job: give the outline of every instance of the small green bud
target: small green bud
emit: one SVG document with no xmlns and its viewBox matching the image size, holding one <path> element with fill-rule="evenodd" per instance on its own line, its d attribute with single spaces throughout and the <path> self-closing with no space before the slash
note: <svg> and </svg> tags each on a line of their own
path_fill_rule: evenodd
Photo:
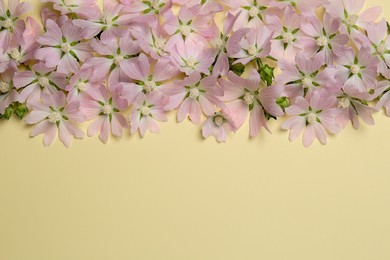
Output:
<svg viewBox="0 0 390 260">
<path fill-rule="evenodd" d="M 290 106 L 290 105 L 289 101 L 287 97 L 281 97 L 277 99 L 276 102 L 282 109 L 284 111 L 286 110 L 284 109 Z"/>
<path fill-rule="evenodd" d="M 0 116 L 1 119 L 4 119 L 9 120 L 14 113 L 14 111 L 12 107 L 10 106 L 6 109 L 4 114 Z"/>
<path fill-rule="evenodd" d="M 235 60 L 236 59 L 229 58 L 230 70 L 234 72 L 236 75 L 240 76 L 244 73 L 245 69 L 245 66 L 244 65 L 240 63 L 236 64 L 233 65 L 233 64 Z"/>
<path fill-rule="evenodd" d="M 14 113 L 21 119 L 23 119 L 28 112 L 28 109 L 26 105 L 24 104 L 22 104 L 18 102 L 16 103 L 15 104 L 14 109 L 15 109 Z"/>
<path fill-rule="evenodd" d="M 259 69 L 260 74 L 262 81 L 268 85 L 266 86 L 271 86 L 273 82 L 274 76 L 274 69 L 276 69 L 272 67 L 267 64 L 262 64 Z"/>
</svg>

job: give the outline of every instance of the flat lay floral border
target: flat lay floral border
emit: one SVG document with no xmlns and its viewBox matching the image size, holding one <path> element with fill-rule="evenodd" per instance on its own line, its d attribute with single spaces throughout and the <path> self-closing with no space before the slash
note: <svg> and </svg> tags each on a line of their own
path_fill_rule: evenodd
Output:
<svg viewBox="0 0 390 260">
<path fill-rule="evenodd" d="M 125 128 L 144 137 L 147 132 L 159 133 L 159 122 L 168 121 L 167 112 L 176 111 L 178 123 L 187 119 L 196 125 L 200 125 L 205 138 L 214 136 L 218 142 L 226 142 L 230 133 L 239 130 L 249 117 L 250 137 L 256 137 L 263 128 L 268 131 L 267 122 L 271 120 L 282 120 L 281 127 L 289 131 L 291 142 L 302 136 L 304 146 L 308 147 L 317 139 L 325 145 L 329 134 L 337 134 L 349 124 L 358 130 L 360 122 L 370 125 L 374 124 L 373 113 L 382 109 L 390 116 L 390 28 L 385 19 L 380 20 L 381 8 L 377 6 L 363 11 L 364 0 L 119 0 L 105 0 L 101 9 L 95 0 L 40 0 L 45 3 L 39 21 L 27 15 L 34 7 L 31 3 L 16 0 L 0 1 L 0 116 L 4 121 L 14 115 L 33 127 L 31 136 L 43 135 L 44 146 L 51 145 L 57 137 L 68 148 L 74 138 L 82 139 L 86 136 L 79 124 L 88 123 L 87 136 L 97 135 L 104 144 L 110 136 L 121 137 Z M 219 28 L 216 17 L 223 17 L 223 25 Z"/>
</svg>

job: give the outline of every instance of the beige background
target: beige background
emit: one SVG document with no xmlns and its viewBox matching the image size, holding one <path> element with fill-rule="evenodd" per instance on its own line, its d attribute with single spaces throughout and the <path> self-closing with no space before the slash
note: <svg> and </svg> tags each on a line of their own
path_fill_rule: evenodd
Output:
<svg viewBox="0 0 390 260">
<path fill-rule="evenodd" d="M 377 126 L 373 127 L 364 126 L 357 132 L 349 128 L 331 141 L 328 146 L 315 145 L 309 149 L 303 148 L 301 142 L 289 143 L 287 132 L 279 130 L 280 122 L 271 122 L 272 135 L 262 132 L 260 137 L 249 141 L 247 127 L 232 136 L 227 144 L 216 144 L 213 139 L 203 140 L 200 136 L 199 128 L 187 122 L 179 125 L 172 120 L 163 126 L 161 135 L 148 135 L 144 140 L 127 134 L 123 140 L 111 139 L 108 145 L 101 144 L 97 137 L 75 142 L 71 149 L 66 149 L 57 141 L 51 148 L 43 148 L 40 137 L 33 139 L 28 138 L 31 129 L 16 120 L 0 123 L 1 162 L 0 179 L 0 260 L 104 260 L 109 259 L 166 260 L 239 260 L 244 259 L 289 260 L 390 260 L 390 173 L 389 168 L 390 120 L 381 113 L 376 115 Z M 385 15 L 390 18 L 390 4 L 384 1 L 370 0 L 368 5 L 381 4 L 385 6 Z"/>
</svg>

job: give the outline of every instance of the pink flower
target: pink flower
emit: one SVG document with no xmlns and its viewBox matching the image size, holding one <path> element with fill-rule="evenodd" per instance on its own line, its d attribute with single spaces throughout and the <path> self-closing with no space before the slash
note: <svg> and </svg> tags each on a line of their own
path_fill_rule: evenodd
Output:
<svg viewBox="0 0 390 260">
<path fill-rule="evenodd" d="M 19 35 L 23 32 L 24 28 L 24 21 L 21 19 L 19 17 L 30 11 L 32 9 L 32 5 L 30 3 L 24 2 L 21 3 L 19 0 L 8 0 L 8 8 L 5 7 L 4 0 L 0 0 L 0 31 L 3 31 L 2 37 L 4 37 L 4 42 L 7 46 L 12 39 L 14 35 Z M 0 49 L 2 48 L 0 45 Z"/>
<path fill-rule="evenodd" d="M 235 124 L 236 128 L 240 128 L 244 123 L 250 113 L 250 136 L 254 137 L 258 135 L 260 128 L 264 127 L 266 130 L 270 131 L 267 126 L 267 116 L 275 116 L 279 117 L 284 114 L 281 108 L 276 103 L 276 99 L 280 97 L 282 90 L 279 86 L 267 87 L 261 88 L 261 81 L 259 73 L 254 69 L 253 69 L 248 79 L 241 78 L 232 72 L 229 72 L 227 80 L 221 78 L 221 84 L 224 90 L 224 97 L 221 99 L 226 102 L 229 102 L 224 110 L 231 118 Z"/>
<path fill-rule="evenodd" d="M 32 102 L 30 106 L 31 111 L 27 116 L 25 122 L 28 124 L 37 124 L 33 129 L 31 133 L 31 138 L 41 134 L 44 134 L 43 142 L 45 146 L 51 145 L 54 141 L 58 131 L 60 140 L 66 147 L 70 147 L 72 142 L 72 137 L 79 139 L 84 139 L 84 132 L 78 128 L 74 122 L 78 122 L 81 121 L 79 110 L 79 102 L 66 103 L 66 96 L 62 91 L 58 91 L 52 94 L 42 94 L 42 102 L 36 101 Z"/>
<path fill-rule="evenodd" d="M 390 67 L 390 38 L 388 32 L 387 23 L 385 19 L 383 19 L 378 23 L 368 23 L 366 27 L 367 27 L 367 37 L 363 36 L 360 38 L 362 46 L 357 46 L 361 48 L 367 47 L 371 49 L 372 55 L 378 57 L 379 63 L 378 69 L 378 73 L 384 74 Z"/>
<path fill-rule="evenodd" d="M 53 6 L 55 10 L 56 10 L 60 11 L 62 15 L 73 14 L 83 19 L 96 19 L 98 18 L 100 14 L 100 10 L 96 3 L 96 0 L 41 0 L 41 2 L 50 2 L 54 4 Z"/>
<path fill-rule="evenodd" d="M 257 28 L 263 26 L 265 22 L 265 18 L 269 13 L 269 6 L 270 0 L 229 0 L 225 3 L 234 9 L 234 15 L 240 12 L 237 22 L 234 26 L 234 31 L 245 27 L 252 27 Z"/>
<path fill-rule="evenodd" d="M 14 102 L 18 100 L 18 95 L 19 95 L 14 86 L 12 81 L 14 73 L 12 70 L 8 70 L 0 75 L 0 114 L 4 114 L 5 110 Z"/>
<path fill-rule="evenodd" d="M 183 6 L 184 5 L 191 7 L 198 5 L 200 5 L 200 13 L 205 15 L 214 14 L 218 13 L 223 11 L 223 7 L 222 5 L 225 0 L 173 0 L 172 2 Z"/>
<path fill-rule="evenodd" d="M 199 124 L 201 120 L 202 111 L 205 115 L 209 116 L 213 115 L 217 107 L 224 108 L 224 104 L 218 99 L 223 96 L 223 89 L 218 85 L 216 76 L 209 76 L 202 79 L 201 75 L 199 73 L 195 73 L 182 80 L 176 81 L 170 86 L 165 88 L 164 93 L 170 98 L 166 107 L 167 110 L 172 110 L 179 107 L 177 118 L 178 122 L 182 122 L 188 115 L 192 123 Z"/>
<path fill-rule="evenodd" d="M 160 15 L 163 15 L 171 9 L 172 5 L 172 0 L 162 0 L 142 1 L 124 0 L 120 0 L 125 6 L 123 9 L 123 11 L 131 15 L 133 21 L 143 23 L 157 24 L 159 20 Z"/>
<path fill-rule="evenodd" d="M 366 28 L 366 24 L 371 22 L 375 22 L 382 12 L 382 9 L 379 7 L 373 7 L 361 12 L 364 6 L 365 0 L 332 0 L 326 5 L 326 9 L 334 16 L 342 19 L 343 28 L 344 28 L 346 32 L 351 33 L 357 34 L 359 28 Z"/>
<path fill-rule="evenodd" d="M 34 54 L 39 47 L 41 46 L 36 42 L 36 38 L 41 29 L 37 21 L 32 18 L 27 18 L 26 25 L 21 35 L 17 36 L 17 40 L 10 41 L 8 45 L 4 43 L 5 44 L 0 44 L 4 46 L 5 53 L 8 54 L 7 60 L 9 61 L 8 67 L 16 71 L 19 65 L 27 63 L 29 61 L 33 60 Z M 0 39 L 1 43 L 4 39 Z"/>
<path fill-rule="evenodd" d="M 157 26 L 153 26 L 142 24 L 136 28 L 132 33 L 136 39 L 140 47 L 145 53 L 150 55 L 152 58 L 156 60 L 169 55 L 167 51 L 166 44 L 168 38 L 168 34 L 163 30 L 162 26 L 158 25 Z"/>
<path fill-rule="evenodd" d="M 164 109 L 167 100 L 163 97 L 161 93 L 157 92 L 153 92 L 148 94 L 140 93 L 138 96 L 133 105 L 132 111 L 129 119 L 131 127 L 131 133 L 133 134 L 139 130 L 142 137 L 144 137 L 147 130 L 153 133 L 159 133 L 160 129 L 159 125 L 156 121 L 164 122 L 169 121 Z"/>
<path fill-rule="evenodd" d="M 269 5 L 283 9 L 290 7 L 295 7 L 300 11 L 305 14 L 313 14 L 317 8 L 323 5 L 329 1 L 325 0 L 312 0 L 308 1 L 304 0 L 273 0 Z"/>
<path fill-rule="evenodd" d="M 323 88 L 328 86 L 331 82 L 329 79 L 327 70 L 321 71 L 321 69 L 324 64 L 324 55 L 318 54 L 312 58 L 308 58 L 301 54 L 298 54 L 295 59 L 295 63 L 292 63 L 282 60 L 279 61 L 279 66 L 282 71 L 282 73 L 275 79 L 278 84 L 284 85 L 284 89 L 285 95 L 290 98 L 294 98 L 298 96 L 305 96 L 309 94 L 319 88 Z"/>
<path fill-rule="evenodd" d="M 187 75 L 194 73 L 203 73 L 209 76 L 210 72 L 210 67 L 215 60 L 215 51 L 195 43 L 191 41 L 187 41 L 179 40 L 174 48 L 170 51 L 171 55 L 172 62 L 179 70 L 183 72 Z"/>
<path fill-rule="evenodd" d="M 375 122 L 372 116 L 374 109 L 368 105 L 368 102 L 372 100 L 374 97 L 367 93 L 360 93 L 356 92 L 355 95 L 351 94 L 346 94 L 342 89 L 342 85 L 335 84 L 332 88 L 328 89 L 328 92 L 325 92 L 324 95 L 332 95 L 337 97 L 337 104 L 335 107 L 337 115 L 336 120 L 339 126 L 343 129 L 351 122 L 354 129 L 358 130 L 360 125 L 359 118 L 363 120 L 367 125 L 374 125 Z"/>
<path fill-rule="evenodd" d="M 325 63 L 328 65 L 333 65 L 335 57 L 336 56 L 334 50 L 338 50 L 339 53 L 342 53 L 345 49 L 346 44 L 349 42 L 349 37 L 345 34 L 339 34 L 338 32 L 340 28 L 341 22 L 340 18 L 336 18 L 329 13 L 327 11 L 324 15 L 324 20 L 323 24 L 319 21 L 317 17 L 312 16 L 307 18 L 301 27 L 302 31 L 307 35 L 301 38 L 297 43 L 301 48 L 303 53 L 308 56 L 312 57 L 318 53 L 324 56 Z"/>
<path fill-rule="evenodd" d="M 227 44 L 227 52 L 230 57 L 239 59 L 232 64 L 242 63 L 244 65 L 245 65 L 253 60 L 260 58 L 264 58 L 270 55 L 271 47 L 271 42 L 272 32 L 268 28 L 263 26 L 259 26 L 259 27 L 247 29 L 248 28 L 241 29 L 235 32 L 229 40 Z"/>
<path fill-rule="evenodd" d="M 160 91 L 160 88 L 164 88 L 166 83 L 165 81 L 169 80 L 176 76 L 178 72 L 176 68 L 171 65 L 168 60 L 160 59 L 157 63 L 153 70 L 152 65 L 146 56 L 142 52 L 139 57 L 129 60 L 129 62 L 123 64 L 123 70 L 131 80 L 132 78 L 136 83 L 126 83 L 122 82 L 118 84 L 123 87 L 122 88 L 119 95 L 123 98 L 126 99 L 129 105 L 134 102 L 140 93 L 144 93 L 145 94 Z"/>
<path fill-rule="evenodd" d="M 22 89 L 18 101 L 22 103 L 26 102 L 35 101 L 39 100 L 42 92 L 49 94 L 55 94 L 57 90 L 64 89 L 66 85 L 66 75 L 55 71 L 51 68 L 46 67 L 43 63 L 38 63 L 33 66 L 31 70 L 22 71 L 16 72 L 13 80 L 16 89 Z"/>
<path fill-rule="evenodd" d="M 209 25 L 211 22 L 210 16 L 201 15 L 200 10 L 197 5 L 191 8 L 185 5 L 180 8 L 178 16 L 174 15 L 172 11 L 168 12 L 165 16 L 165 22 L 163 26 L 165 30 L 171 37 L 167 43 L 169 49 L 180 41 L 190 41 L 194 44 L 208 43 L 206 42 L 206 38 L 210 35 Z"/>
<path fill-rule="evenodd" d="M 109 91 L 105 86 L 101 86 L 98 88 L 90 88 L 88 91 L 89 99 L 84 99 L 81 105 L 81 110 L 87 120 L 95 119 L 88 128 L 87 132 L 88 136 L 92 136 L 100 132 L 99 138 L 103 143 L 107 143 L 110 132 L 117 137 L 122 137 L 123 128 L 127 128 L 128 124 L 121 112 L 127 108 L 127 104 L 125 100 L 120 99 L 117 94 L 119 90 L 115 87 L 111 87 Z"/>
<path fill-rule="evenodd" d="M 37 40 L 43 47 L 36 51 L 35 56 L 37 59 L 41 60 L 49 67 L 57 67 L 58 72 L 66 74 L 79 70 L 80 66 L 79 61 L 85 61 L 88 57 L 92 56 L 91 50 L 87 42 L 79 42 L 84 39 L 81 30 L 70 22 L 65 22 L 61 27 L 51 20 L 46 21 L 46 28 L 47 32 L 42 36 L 37 39 Z"/>
<path fill-rule="evenodd" d="M 298 51 L 299 50 L 296 44 L 297 40 L 299 39 L 301 26 L 302 21 L 300 15 L 297 14 L 293 8 L 289 7 L 284 10 L 284 20 L 275 15 L 271 15 L 267 16 L 267 20 L 269 28 L 274 32 L 272 37 L 273 37 L 271 48 L 271 56 L 277 59 L 284 59 L 293 62 Z"/>
<path fill-rule="evenodd" d="M 305 147 L 310 147 L 316 138 L 323 144 L 327 144 L 327 131 L 336 135 L 341 130 L 335 120 L 337 113 L 333 108 L 334 108 L 337 101 L 335 97 L 326 97 L 322 96 L 315 92 L 312 96 L 308 95 L 306 99 L 298 96 L 292 106 L 286 108 L 286 113 L 289 117 L 282 125 L 282 129 L 290 129 L 290 141 L 293 141 L 297 139 L 303 131 L 303 143 Z"/>
<path fill-rule="evenodd" d="M 221 33 L 216 23 L 213 21 L 211 29 L 213 35 L 210 40 L 212 46 L 217 52 L 217 57 L 216 62 L 213 69 L 213 75 L 226 76 L 229 70 L 229 61 L 227 52 L 226 48 L 229 37 L 235 23 L 239 15 L 233 16 L 232 14 L 228 13 L 225 19 L 222 32 Z"/>
<path fill-rule="evenodd" d="M 104 13 L 100 14 L 98 19 L 95 18 L 87 20 L 81 19 L 77 19 L 73 20 L 73 24 L 81 28 L 82 28 L 83 34 L 86 39 L 89 39 L 100 34 L 101 32 L 100 39 L 103 44 L 107 44 L 111 41 L 119 37 L 123 37 L 127 32 L 130 21 L 129 15 L 122 14 L 123 5 L 116 3 L 108 1 L 104 1 L 103 12 Z"/>
<path fill-rule="evenodd" d="M 218 142 L 225 142 L 227 139 L 229 133 L 234 132 L 237 130 L 237 129 L 229 115 L 228 115 L 222 111 L 221 112 L 217 112 L 214 114 L 208 117 L 208 119 L 203 123 L 202 128 L 202 135 L 206 138 L 211 137 L 209 136 L 214 136 Z"/>
<path fill-rule="evenodd" d="M 99 84 L 99 83 L 91 81 L 92 77 L 92 70 L 90 69 L 81 69 L 81 70 L 72 75 L 69 81 L 69 83 L 64 90 L 68 91 L 67 99 L 70 100 L 78 100 L 88 98 L 88 92 L 90 88 L 98 88 Z"/>
<path fill-rule="evenodd" d="M 339 53 L 336 60 L 337 64 L 336 69 L 337 71 L 335 77 L 337 83 L 343 85 L 343 90 L 348 94 L 354 94 L 357 92 L 363 93 L 369 91 L 369 89 L 375 89 L 376 83 L 377 69 L 378 61 L 377 57 L 371 55 L 370 49 L 366 48 L 360 49 L 356 55 L 353 49 L 349 48 L 342 53 Z"/>
<path fill-rule="evenodd" d="M 390 81 L 387 79 L 378 83 L 378 88 L 376 92 L 378 93 L 379 98 L 379 102 L 376 104 L 375 109 L 378 111 L 383 108 L 384 108 L 387 116 L 390 117 Z"/>
<path fill-rule="evenodd" d="M 108 80 L 111 86 L 127 79 L 123 69 L 123 64 L 135 56 L 140 52 L 140 48 L 135 41 L 128 38 L 129 37 L 125 37 L 110 41 L 106 44 L 93 38 L 90 42 L 91 46 L 100 56 L 98 57 L 92 57 L 87 60 L 83 67 L 86 69 L 93 68 L 93 81 L 101 81 L 109 75 Z"/>
</svg>

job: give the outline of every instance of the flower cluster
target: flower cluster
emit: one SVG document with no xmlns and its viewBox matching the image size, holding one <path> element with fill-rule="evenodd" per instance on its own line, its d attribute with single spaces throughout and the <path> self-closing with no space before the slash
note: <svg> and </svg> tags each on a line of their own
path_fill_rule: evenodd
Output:
<svg viewBox="0 0 390 260">
<path fill-rule="evenodd" d="M 170 111 L 176 111 L 178 121 L 190 120 L 194 125 L 201 125 L 203 137 L 214 136 L 218 142 L 226 141 L 229 134 L 241 128 L 249 118 L 250 137 L 256 137 L 264 127 L 269 132 L 267 121 L 275 119 L 283 120 L 282 128 L 290 131 L 290 140 L 294 140 L 303 134 L 303 143 L 307 148 L 317 139 L 325 145 L 328 134 L 337 134 L 350 123 L 357 130 L 361 121 L 373 126 L 373 113 L 383 108 L 390 117 L 390 28 L 385 19 L 378 21 L 382 9 L 378 7 L 363 10 L 364 0 L 145 0 L 105 0 L 101 7 L 96 0 L 40 0 L 47 3 L 41 12 L 40 21 L 26 15 L 34 6 L 19 0 L 0 0 L 0 118 L 8 119 L 14 114 L 33 127 L 31 136 L 43 134 L 44 145 L 51 145 L 58 135 L 63 144 L 69 148 L 73 138 L 83 139 L 85 134 L 79 125 L 87 123 L 87 136 L 99 135 L 101 142 L 106 143 L 111 135 L 121 137 L 127 127 L 132 135 L 138 132 L 142 137 L 149 131 L 156 134 L 160 130 L 159 123 L 167 121 Z"/>
</svg>

